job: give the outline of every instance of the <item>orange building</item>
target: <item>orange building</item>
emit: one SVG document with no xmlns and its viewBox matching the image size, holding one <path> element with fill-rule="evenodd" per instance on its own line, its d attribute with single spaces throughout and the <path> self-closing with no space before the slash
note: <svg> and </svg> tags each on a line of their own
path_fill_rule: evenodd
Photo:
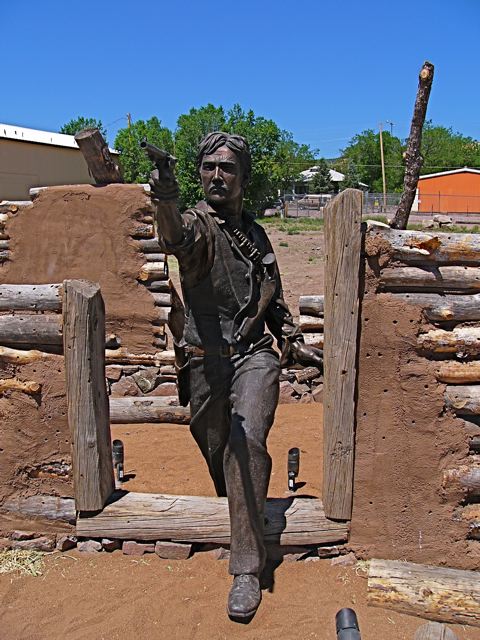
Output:
<svg viewBox="0 0 480 640">
<path fill-rule="evenodd" d="M 480 213 L 480 170 L 465 167 L 464 168 L 420 176 L 418 183 L 418 212 L 427 214 L 438 213 Z"/>
</svg>

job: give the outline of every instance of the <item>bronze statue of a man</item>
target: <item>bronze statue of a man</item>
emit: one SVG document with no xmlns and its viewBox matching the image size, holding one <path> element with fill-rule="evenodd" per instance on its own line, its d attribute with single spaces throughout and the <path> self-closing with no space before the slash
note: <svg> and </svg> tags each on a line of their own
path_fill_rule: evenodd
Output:
<svg viewBox="0 0 480 640">
<path fill-rule="evenodd" d="M 241 620 L 253 616 L 261 600 L 259 577 L 266 559 L 264 540 L 264 510 L 271 470 L 271 459 L 267 451 L 266 442 L 278 401 L 280 364 L 291 361 L 322 366 L 321 351 L 305 345 L 283 299 L 281 282 L 272 247 L 263 229 L 243 207 L 243 196 L 251 174 L 251 157 L 247 142 L 243 137 L 213 131 L 200 142 L 197 162 L 206 199 L 180 215 L 176 202 L 179 187 L 169 169 L 153 171 L 151 180 L 152 196 L 157 202 L 158 231 L 166 251 L 178 258 L 185 309 L 185 322 L 182 335 L 177 335 L 175 351 L 186 354 L 179 376 L 180 396 L 184 403 L 190 401 L 191 415 L 190 429 L 206 461 L 218 495 L 228 497 L 231 527 L 231 551 L 229 569 L 234 579 L 228 598 L 227 611 L 231 618 Z M 281 357 L 272 347 L 274 337 L 281 352 Z"/>
</svg>

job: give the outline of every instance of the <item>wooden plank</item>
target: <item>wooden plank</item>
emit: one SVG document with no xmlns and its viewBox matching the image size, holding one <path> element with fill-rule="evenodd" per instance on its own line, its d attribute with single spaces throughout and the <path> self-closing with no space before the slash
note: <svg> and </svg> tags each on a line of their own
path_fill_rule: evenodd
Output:
<svg viewBox="0 0 480 640">
<path fill-rule="evenodd" d="M 76 508 L 80 511 L 94 511 L 102 508 L 115 487 L 112 462 L 108 400 L 105 381 L 105 311 L 99 285 L 90 282 L 75 280 L 66 280 L 64 284 L 64 346 L 68 415 L 68 419 L 72 440 L 72 459 Z"/>
<path fill-rule="evenodd" d="M 75 505 L 75 501 L 71 498 L 67 498 L 45 495 L 38 495 L 36 496 L 27 497 L 17 496 L 8 498 L 2 503 L 1 508 L 4 511 L 21 515 L 52 520 L 57 520 L 74 523 L 76 518 Z"/>
<path fill-rule="evenodd" d="M 115 494 L 102 512 L 92 517 L 81 517 L 77 519 L 77 534 L 86 537 L 110 537 L 114 538 L 146 540 L 169 539 L 187 542 L 202 542 L 229 543 L 230 537 L 230 522 L 227 498 L 136 493 Z M 285 544 L 317 544 L 339 542 L 347 539 L 348 528 L 346 524 L 329 521 L 325 516 L 321 500 L 316 499 L 294 498 L 267 499 L 265 515 L 266 519 L 265 540 Z"/>
<path fill-rule="evenodd" d="M 390 295 L 409 303 L 423 307 L 426 318 L 432 322 L 455 322 L 480 321 L 480 294 L 462 295 L 450 295 L 414 293 L 391 293 Z"/>
<path fill-rule="evenodd" d="M 21 310 L 50 311 L 61 311 L 62 304 L 61 293 L 61 284 L 55 284 L 31 285 L 11 284 L 0 284 L 0 311 Z"/>
<path fill-rule="evenodd" d="M 100 131 L 96 128 L 86 128 L 74 135 L 75 139 L 84 157 L 92 176 L 97 184 L 122 183 L 123 181 L 121 170 L 111 154 L 107 145 Z"/>
<path fill-rule="evenodd" d="M 370 605 L 388 608 L 410 615 L 414 615 L 442 622 L 480 626 L 480 582 L 478 572 L 444 568 L 410 563 L 375 559 L 369 562 L 367 600 Z"/>
<path fill-rule="evenodd" d="M 379 282 L 380 289 L 384 291 L 393 291 L 397 290 L 408 291 L 442 291 L 475 292 L 480 290 L 480 267 L 458 266 L 445 266 L 443 267 L 392 267 L 383 269 L 380 273 Z"/>
<path fill-rule="evenodd" d="M 417 337 L 417 346 L 420 351 L 429 354 L 456 354 L 460 357 L 472 356 L 476 356 L 480 355 L 480 328 L 476 327 L 456 327 L 451 331 L 441 330 L 443 329 L 432 330 Z"/>
<path fill-rule="evenodd" d="M 300 314 L 303 314 L 315 316 L 319 316 L 323 315 L 324 311 L 324 295 L 311 295 L 307 296 L 299 296 L 299 310 Z"/>
<path fill-rule="evenodd" d="M 325 338 L 324 355 L 325 361 L 324 384 L 324 467 L 323 496 L 327 518 L 346 519 L 351 518 L 353 477 L 355 409 L 356 365 L 358 327 L 360 260 L 362 240 L 361 228 L 362 216 L 362 192 L 348 188 L 325 207 Z"/>
<path fill-rule="evenodd" d="M 10 314 L 6 315 L 0 315 L 0 344 L 9 345 L 62 345 L 62 328 L 60 315 L 38 315 L 34 314 L 28 315 L 17 314 L 13 315 Z"/>
<path fill-rule="evenodd" d="M 372 224 L 368 230 L 366 238 L 366 249 L 367 255 L 377 254 L 379 245 L 383 253 L 389 253 L 393 259 L 408 264 L 434 264 L 439 265 L 460 264 L 474 266 L 480 265 L 480 234 L 464 233 L 433 232 L 425 231 L 398 230 Z"/>
<path fill-rule="evenodd" d="M 161 423 L 188 424 L 190 420 L 190 411 L 188 407 L 181 407 L 177 396 L 154 396 L 145 398 L 137 397 L 126 397 L 118 398 L 110 397 L 110 419 L 111 423 L 119 424 L 140 423 Z"/>
</svg>

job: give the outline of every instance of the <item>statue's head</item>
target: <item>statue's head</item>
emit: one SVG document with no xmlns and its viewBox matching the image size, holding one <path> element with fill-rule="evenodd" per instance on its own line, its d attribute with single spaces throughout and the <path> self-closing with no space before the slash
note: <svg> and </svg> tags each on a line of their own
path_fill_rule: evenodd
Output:
<svg viewBox="0 0 480 640">
<path fill-rule="evenodd" d="M 243 199 L 243 193 L 249 181 L 251 172 L 251 159 L 250 150 L 247 142 L 242 136 L 219 132 L 210 132 L 200 143 L 197 158 L 197 164 L 206 198 L 211 204 L 228 205 L 239 199 Z"/>
</svg>

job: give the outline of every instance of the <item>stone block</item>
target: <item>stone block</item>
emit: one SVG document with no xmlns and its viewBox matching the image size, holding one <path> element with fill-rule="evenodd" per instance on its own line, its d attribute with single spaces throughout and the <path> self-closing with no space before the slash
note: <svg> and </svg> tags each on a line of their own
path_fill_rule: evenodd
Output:
<svg viewBox="0 0 480 640">
<path fill-rule="evenodd" d="M 193 544 L 171 542 L 169 541 L 157 541 L 155 545 L 155 552 L 160 558 L 167 559 L 183 560 L 187 559 L 190 555 Z"/>
<path fill-rule="evenodd" d="M 112 552 L 121 548 L 122 544 L 120 540 L 113 540 L 104 538 L 101 542 L 103 549 L 108 552 Z"/>
<path fill-rule="evenodd" d="M 119 381 L 122 375 L 123 369 L 121 365 L 109 365 L 105 367 L 105 370 L 106 378 L 110 381 L 114 382 Z"/>
<path fill-rule="evenodd" d="M 149 395 L 154 396 L 174 396 L 178 393 L 176 384 L 173 382 L 165 382 L 156 387 Z"/>
<path fill-rule="evenodd" d="M 12 549 L 33 550 L 39 551 L 50 552 L 55 549 L 55 539 L 50 536 L 42 536 L 27 540 L 16 541 L 12 541 Z"/>
<path fill-rule="evenodd" d="M 157 386 L 159 369 L 156 367 L 149 367 L 140 370 L 131 376 L 133 379 L 143 393 L 148 393 L 154 389 Z"/>
<path fill-rule="evenodd" d="M 86 553 L 97 553 L 102 551 L 102 545 L 99 541 L 93 540 L 84 540 L 86 541 L 81 541 L 77 543 L 77 548 L 79 552 Z"/>
<path fill-rule="evenodd" d="M 73 549 L 77 546 L 77 537 L 72 535 L 65 535 L 57 539 L 56 549 L 63 552 Z"/>
<path fill-rule="evenodd" d="M 34 538 L 35 537 L 35 533 L 21 530 L 13 530 L 15 531 L 10 532 L 10 536 L 9 536 L 11 540 L 18 541 L 30 540 Z"/>
<path fill-rule="evenodd" d="M 127 376 L 122 378 L 117 382 L 113 383 L 111 386 L 111 393 L 112 397 L 138 396 L 141 395 L 141 391 L 135 382 L 132 378 Z"/>
<path fill-rule="evenodd" d="M 346 566 L 355 565 L 357 561 L 355 556 L 353 552 L 350 552 L 345 555 L 341 555 L 337 557 L 331 559 L 331 566 Z"/>
<path fill-rule="evenodd" d="M 151 543 L 139 543 L 135 541 L 124 541 L 122 545 L 122 550 L 125 555 L 142 556 L 146 553 L 151 553 L 155 552 L 155 544 Z"/>
<path fill-rule="evenodd" d="M 280 382 L 280 387 L 279 404 L 292 403 L 296 402 L 295 397 L 294 398 L 295 393 L 294 389 L 291 383 L 285 380 L 285 381 Z"/>
</svg>

